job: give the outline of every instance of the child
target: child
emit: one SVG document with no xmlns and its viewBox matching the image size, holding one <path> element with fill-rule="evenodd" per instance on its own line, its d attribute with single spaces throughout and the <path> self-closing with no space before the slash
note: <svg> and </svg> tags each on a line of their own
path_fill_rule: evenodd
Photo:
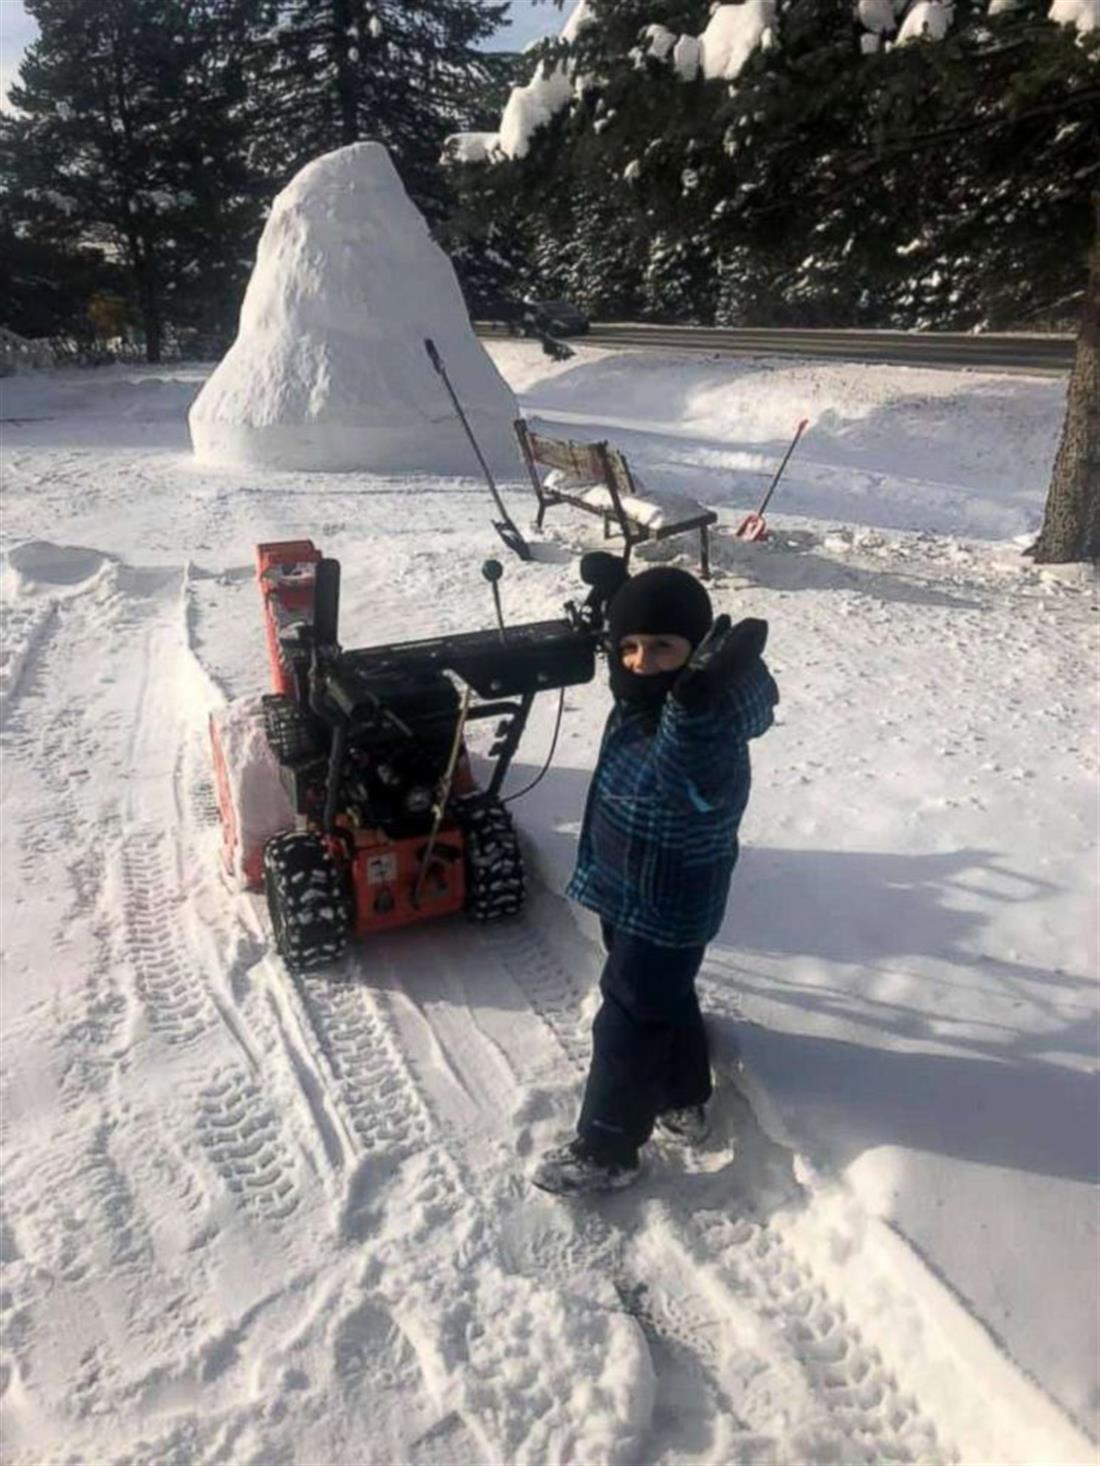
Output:
<svg viewBox="0 0 1100 1466">
<path fill-rule="evenodd" d="M 683 570 L 659 566 L 627 580 L 611 601 L 608 614 L 610 683 L 615 700 L 588 793 L 575 870 L 567 894 L 599 915 L 607 956 L 600 984 L 603 1002 L 593 1024 L 593 1054 L 575 1140 L 543 1157 L 532 1178 L 535 1185 L 560 1195 L 612 1189 L 630 1184 L 639 1174 L 638 1152 L 656 1125 L 689 1145 L 704 1138 L 711 1083 L 707 1044 L 694 984 L 707 946 L 721 925 L 738 847 L 737 832 L 750 790 L 749 741 L 770 727 L 779 692 L 760 655 L 767 636 L 766 622 L 747 619 L 731 630 L 728 616 L 715 623 L 704 586 Z"/>
</svg>

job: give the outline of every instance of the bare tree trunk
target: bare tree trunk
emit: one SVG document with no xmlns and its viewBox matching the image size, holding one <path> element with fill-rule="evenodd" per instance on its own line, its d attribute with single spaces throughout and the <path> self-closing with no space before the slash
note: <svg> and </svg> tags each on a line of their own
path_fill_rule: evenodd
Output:
<svg viewBox="0 0 1100 1466">
<path fill-rule="evenodd" d="M 1038 562 L 1049 563 L 1100 560 L 1100 193 L 1094 196 L 1096 227 L 1089 259 L 1089 275 L 1080 331 L 1077 339 L 1075 360 L 1068 387 L 1066 416 L 1046 502 L 1042 531 L 1031 553 Z"/>
<path fill-rule="evenodd" d="M 347 0 L 333 0 L 332 19 L 332 32 L 333 54 L 336 70 L 336 86 L 341 146 L 347 146 L 359 141 L 358 111 L 355 75 L 350 55 L 351 43 L 349 34 L 352 18 Z"/>
<path fill-rule="evenodd" d="M 163 316 L 155 254 L 143 242 L 138 266 L 136 271 L 139 297 L 139 303 L 145 339 L 146 361 L 152 365 L 161 362 L 163 335 Z"/>
</svg>

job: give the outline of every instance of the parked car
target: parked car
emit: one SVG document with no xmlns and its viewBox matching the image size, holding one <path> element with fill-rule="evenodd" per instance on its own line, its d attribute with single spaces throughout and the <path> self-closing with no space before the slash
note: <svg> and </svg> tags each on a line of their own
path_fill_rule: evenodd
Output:
<svg viewBox="0 0 1100 1466">
<path fill-rule="evenodd" d="M 562 300 L 527 300 L 524 305 L 533 313 L 535 323 L 540 329 L 553 336 L 586 334 L 589 330 L 589 320 L 576 304 Z"/>
</svg>

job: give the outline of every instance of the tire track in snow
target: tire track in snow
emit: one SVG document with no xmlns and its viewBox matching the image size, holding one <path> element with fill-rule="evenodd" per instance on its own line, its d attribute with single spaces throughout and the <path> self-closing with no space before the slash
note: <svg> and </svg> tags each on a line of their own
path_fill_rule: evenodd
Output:
<svg viewBox="0 0 1100 1466">
<path fill-rule="evenodd" d="M 356 1414 L 362 1351 L 366 1348 L 384 1382 L 411 1392 L 407 1410 L 420 1412 L 439 1392 L 440 1357 L 436 1333 L 445 1332 L 432 1253 L 443 1237 L 447 1273 L 462 1265 L 465 1237 L 483 1230 L 482 1206 L 468 1174 L 439 1131 L 435 1115 L 406 1059 L 380 994 L 344 973 L 279 975 L 288 984 L 280 1005 L 293 1005 L 306 1052 L 286 1055 L 303 1089 L 317 1082 L 322 1093 L 308 1097 L 310 1105 L 334 1112 L 349 1143 L 351 1164 L 341 1223 L 344 1240 L 357 1248 L 376 1237 L 380 1215 L 399 1213 L 402 1260 L 386 1272 L 402 1279 L 389 1291 L 377 1281 L 341 1289 L 338 1305 L 315 1322 L 332 1354 L 336 1392 Z M 476 1411 L 448 1406 L 445 1388 L 438 1417 L 425 1419 L 420 1435 L 390 1447 L 410 1462 L 448 1466 L 496 1465 L 492 1433 Z M 361 1321 L 372 1320 L 366 1341 Z M 288 1046 L 289 1026 L 284 1022 L 283 1043 Z"/>
<path fill-rule="evenodd" d="M 254 1078 L 246 1055 L 242 1058 L 238 1030 L 229 1024 L 233 1006 L 217 999 L 216 984 L 221 975 L 213 963 L 221 954 L 200 952 L 189 938 L 195 922 L 196 889 L 212 884 L 215 876 L 206 874 L 187 816 L 194 806 L 187 780 L 187 763 L 176 757 L 169 786 L 177 823 L 131 827 L 120 854 L 125 959 L 150 1033 L 179 1055 L 181 1088 L 191 1097 L 195 1134 L 224 1186 L 239 1202 L 275 1223 L 285 1222 L 299 1204 L 299 1165 L 285 1136 L 283 1121 Z"/>
<path fill-rule="evenodd" d="M 36 624 L 45 629 L 22 664 L 18 701 L 6 707 L 5 847 L 22 869 L 23 883 L 10 894 L 23 919 L 16 930 L 53 947 L 52 985 L 28 1005 L 9 987 L 8 1033 L 20 1039 L 8 1052 L 7 1131 L 5 1140 L 6 1186 L 13 1241 L 3 1260 L 14 1325 L 10 1364 L 33 1411 L 50 1411 L 50 1394 L 79 1416 L 96 1414 L 121 1372 L 113 1349 L 110 1294 L 117 1286 L 133 1294 L 128 1327 L 136 1334 L 150 1324 L 142 1287 L 155 1268 L 151 1218 L 130 1178 L 124 1138 L 127 1120 L 119 1106 L 115 1080 L 125 1057 L 126 998 L 114 971 L 109 865 L 117 843 L 117 805 L 113 783 L 91 777 L 111 759 L 110 740 L 121 711 L 104 668 L 104 652 L 125 641 L 128 598 L 118 585 L 117 568 L 96 552 L 32 545 L 24 559 L 28 572 L 37 564 L 68 590 Z M 48 1279 L 49 1309 L 42 1310 L 43 1279 Z M 166 1278 L 156 1309 L 172 1295 Z"/>
<path fill-rule="evenodd" d="M 279 1453 L 311 1417 L 321 1424 L 334 1415 L 338 1431 L 362 1432 L 361 1414 L 377 1419 L 384 1400 L 355 1403 L 354 1371 L 344 1368 L 363 1303 L 348 1265 L 361 1253 L 357 1207 L 371 1206 L 405 1160 L 414 1160 L 414 1184 L 403 1192 L 422 1221 L 444 1230 L 455 1211 L 456 1178 L 445 1152 L 429 1144 L 431 1121 L 368 993 L 291 977 L 264 950 L 267 934 L 258 927 L 260 903 L 249 897 L 236 897 L 237 957 L 224 931 L 208 941 L 227 896 L 213 875 L 218 869 L 217 814 L 201 728 L 178 738 L 173 776 L 173 811 L 153 827 L 158 855 L 153 864 L 142 858 L 149 841 L 135 831 L 130 868 L 132 922 L 150 1033 L 171 1050 L 173 1062 L 196 1074 L 203 1055 L 204 1083 L 187 1087 L 196 1138 L 239 1206 L 279 1225 L 288 1243 L 314 1260 L 332 1222 L 351 1252 L 328 1257 L 317 1282 L 319 1297 L 285 1337 L 267 1332 L 268 1346 L 253 1362 L 245 1395 L 251 1395 L 256 1378 L 282 1366 L 292 1376 L 317 1368 L 313 1348 L 332 1349 L 334 1374 L 317 1395 L 304 1382 L 286 1387 L 298 1393 L 291 1411 L 250 1404 L 225 1391 L 222 1433 Z M 469 1463 L 482 1455 L 458 1417 L 450 1423 L 421 1408 L 427 1387 L 418 1363 L 403 1413 L 425 1437 L 410 1448 L 409 1461 Z M 304 1221 L 305 1197 L 284 1132 L 286 1122 L 310 1143 L 310 1201 L 342 1198 L 339 1216 L 320 1219 L 320 1235 Z M 211 691 L 194 638 L 191 572 L 184 579 L 182 639 L 191 662 Z M 186 894 L 179 912 L 164 911 L 164 890 Z M 172 1383 L 151 1381 L 150 1398 L 171 1397 Z M 377 1368 L 392 1372 L 395 1362 L 383 1348 Z M 179 979 L 191 968 L 198 979 L 189 992 Z M 323 1283 L 326 1268 L 334 1268 L 338 1283 Z"/>
<path fill-rule="evenodd" d="M 333 1095 L 362 1154 L 387 1153 L 396 1161 L 424 1147 L 431 1137 L 432 1121 L 370 991 L 364 985 L 306 974 L 293 980 L 331 1077 Z"/>
<path fill-rule="evenodd" d="M 165 833 L 156 827 L 135 830 L 127 834 L 120 853 L 125 947 L 144 1014 L 155 1031 L 170 1045 L 185 1046 L 203 1039 L 216 1019 L 210 1000 L 196 976 L 187 949 L 177 936 L 181 897 L 174 884 L 168 860 L 162 851 Z"/>
<path fill-rule="evenodd" d="M 205 704 L 210 694 L 189 639 L 186 571 L 160 646 L 145 665 L 141 716 L 131 735 L 137 767 L 160 766 L 165 776 L 158 780 L 155 797 L 136 796 L 138 822 L 128 829 L 121 855 L 126 955 L 150 1032 L 178 1056 L 181 1089 L 190 1098 L 196 1138 L 230 1196 L 269 1223 L 283 1224 L 295 1213 L 301 1200 L 301 1165 L 280 1114 L 256 1079 L 257 1059 L 229 994 L 239 965 L 248 965 L 253 949 L 241 939 L 234 916 L 223 917 L 210 815 L 217 809 L 205 760 Z"/>
<path fill-rule="evenodd" d="M 623 1246 L 623 1229 L 591 1210 L 566 1208 L 531 1190 L 515 1168 L 515 1131 L 512 1120 L 530 1087 L 506 1059 L 538 1050 L 504 997 L 502 1014 L 493 1010 L 510 988 L 508 968 L 497 959 L 500 950 L 517 951 L 546 1008 L 561 1015 L 560 1033 L 572 1043 L 566 1004 L 554 983 L 560 972 L 521 925 L 502 928 L 464 927 L 472 951 L 463 955 L 451 922 L 444 933 L 425 928 L 375 945 L 371 957 L 381 990 L 373 999 L 386 1013 L 399 1051 L 412 1065 L 426 1105 L 469 1194 L 478 1196 L 477 1244 L 499 1276 L 500 1291 L 521 1285 L 536 1288 L 535 1311 L 553 1309 L 557 1299 L 606 1299 L 595 1306 L 629 1317 L 645 1337 L 650 1360 L 665 1364 L 668 1423 L 645 1439 L 646 1462 L 684 1460 L 677 1446 L 685 1407 L 685 1380 L 690 1381 L 695 1436 L 738 1449 L 722 1459 L 751 1461 L 750 1444 L 759 1455 L 760 1439 L 743 1425 L 706 1352 L 685 1344 L 691 1328 L 673 1308 L 641 1312 L 622 1301 L 640 1296 L 645 1288 Z M 475 1311 L 466 1327 L 475 1341 L 479 1334 Z M 581 1350 L 569 1330 L 562 1345 Z M 703 1324 L 720 1333 L 719 1320 L 709 1316 Z M 541 1015 L 524 1008 L 537 1031 Z M 477 1342 L 469 1346 L 469 1360 L 477 1358 Z"/>
<path fill-rule="evenodd" d="M 621 1251 L 612 1230 L 596 1219 L 581 1240 L 568 1241 L 554 1260 L 541 1245 L 533 1256 L 521 1233 L 533 1206 L 525 1184 L 513 1171 L 511 1147 L 501 1138 L 508 1108 L 491 1102 L 504 1094 L 484 1075 L 493 1068 L 495 1042 L 472 1016 L 456 1020 L 452 1004 L 431 1001 L 429 1015 L 409 996 L 399 949 L 415 943 L 421 969 L 446 971 L 455 946 L 453 922 L 445 934 L 426 931 L 376 943 L 369 958 L 376 987 L 339 976 L 304 975 L 293 983 L 313 1037 L 312 1049 L 359 1152 L 360 1164 L 352 1178 L 345 1219 L 348 1238 L 367 1242 L 376 1235 L 386 1259 L 375 1285 L 416 1341 L 425 1375 L 443 1384 L 439 1405 L 454 1402 L 443 1437 L 435 1426 L 408 1459 L 433 1459 L 446 1441 L 444 1460 L 459 1462 L 542 1459 L 527 1435 L 542 1428 L 523 1388 L 506 1383 L 516 1360 L 531 1356 L 531 1335 L 578 1289 L 591 1291 L 600 1258 L 611 1258 L 621 1272 Z M 584 1430 L 583 1413 L 571 1422 L 573 1385 L 553 1401 L 554 1431 Z M 588 1348 L 584 1329 L 558 1336 L 558 1352 Z M 488 1115 L 493 1133 L 487 1157 L 483 1130 Z M 509 1312 L 508 1298 L 514 1298 L 508 1328 L 496 1315 Z M 616 1315 L 625 1315 L 604 1278 Z M 472 1046 L 463 1063 L 463 1041 Z M 507 979 L 499 970 L 489 980 Z"/>
<path fill-rule="evenodd" d="M 133 571 L 96 557 L 106 567 L 88 587 L 66 596 L 24 667 L 3 733 L 8 752 L 5 793 L 11 800 L 4 847 L 25 863 L 24 930 L 56 949 L 53 991 L 25 1002 L 13 1022 L 21 1037 L 4 1098 L 12 1121 L 5 1142 L 9 1215 L 4 1320 L 9 1378 L 20 1381 L 25 1417 L 40 1444 L 96 1442 L 99 1421 L 127 1413 L 142 1392 L 141 1375 L 167 1375 L 198 1341 L 223 1327 L 215 1278 L 221 1249 L 203 1253 L 220 1232 L 258 1238 L 284 1229 L 303 1196 L 301 1159 L 287 1138 L 285 1122 L 261 1087 L 219 985 L 240 942 L 210 900 L 217 870 L 200 847 L 212 832 L 199 826 L 184 749 L 196 733 L 194 683 L 180 626 L 178 573 Z M 298 1243 L 293 1233 L 259 1248 L 285 1254 L 289 1273 Z"/>
<path fill-rule="evenodd" d="M 199 1137 L 230 1191 L 259 1207 L 269 1216 L 280 1221 L 292 1216 L 299 1204 L 294 1165 L 281 1136 L 279 1119 L 266 1097 L 238 1066 L 225 1065 L 196 1094 L 196 1125 Z"/>
<path fill-rule="evenodd" d="M 43 655 L 45 644 L 54 632 L 57 618 L 57 604 L 51 600 L 44 606 L 23 607 L 6 604 L 0 609 L 0 730 L 5 726 L 11 714 L 35 664 Z"/>
<path fill-rule="evenodd" d="M 775 1213 L 764 1227 L 745 1219 L 732 1218 L 722 1209 L 704 1209 L 697 1214 L 696 1225 L 710 1255 L 718 1260 L 728 1277 L 772 1315 L 785 1320 L 784 1331 L 789 1344 L 816 1393 L 827 1403 L 831 1415 L 856 1450 L 854 1461 L 957 1461 L 959 1453 L 948 1443 L 940 1442 L 933 1422 L 884 1361 L 879 1349 L 848 1316 L 842 1301 L 835 1299 L 814 1275 L 812 1266 L 784 1236 L 784 1212 Z M 703 973 L 704 1004 L 713 1021 L 740 1021 L 740 1011 L 724 986 Z"/>
<path fill-rule="evenodd" d="M 52 1085 L 64 1111 L 76 1114 L 89 1091 L 100 1092 L 109 1084 L 125 1022 L 126 1000 L 115 977 L 109 944 L 112 915 L 107 905 L 108 861 L 117 830 L 117 811 L 110 792 L 93 774 L 111 754 L 110 741 L 118 711 L 108 699 L 109 716 L 100 727 L 95 716 L 110 675 L 101 670 L 89 685 L 89 669 L 101 669 L 103 648 L 111 646 L 127 598 L 117 585 L 118 566 L 96 551 L 35 543 L 7 552 L 10 563 L 18 565 L 27 597 L 52 584 L 60 593 L 30 607 L 41 630 L 23 664 L 16 702 L 7 704 L 3 741 L 5 748 L 4 852 L 9 872 L 18 867 L 21 878 L 9 884 L 7 900 L 21 915 L 9 930 L 16 941 L 42 930 L 54 932 L 53 991 L 45 987 L 42 1000 L 52 1002 L 49 1054 L 39 1065 L 36 1104 Z M 16 1004 L 9 986 L 9 1024 Z"/>
<path fill-rule="evenodd" d="M 777 1416 L 789 1412 L 797 1394 L 802 1393 L 803 1420 L 790 1435 L 802 1457 L 872 1463 L 885 1460 L 901 1462 L 955 1461 L 958 1453 L 939 1441 L 934 1424 L 922 1412 L 914 1396 L 902 1389 L 877 1350 L 813 1276 L 811 1267 L 784 1242 L 778 1214 L 760 1221 L 748 1215 L 731 1218 L 724 1206 L 688 1214 L 674 1203 L 663 1205 L 663 1243 L 693 1262 L 688 1277 L 703 1265 L 713 1272 L 713 1299 L 697 1289 L 671 1306 L 655 1307 L 642 1292 L 637 1315 L 643 1326 L 664 1322 L 664 1332 L 677 1327 L 684 1347 L 703 1360 L 714 1355 L 708 1340 L 722 1331 L 722 1321 L 749 1305 L 765 1326 L 773 1355 L 794 1361 L 801 1376 L 799 1392 L 788 1378 L 777 1392 L 745 1383 L 760 1372 L 751 1368 L 726 1391 L 748 1433 L 743 1439 L 750 1461 L 755 1451 L 775 1450 L 783 1460 L 785 1441 L 775 1438 Z M 579 1021 L 580 994 L 572 978 L 533 923 L 488 931 L 485 940 L 556 1037 L 576 1074 L 585 1074 L 590 1046 Z M 726 1342 L 725 1356 L 744 1363 L 744 1351 Z M 612 1205 L 616 1211 L 629 1207 L 626 1193 Z"/>
<path fill-rule="evenodd" d="M 273 952 L 256 969 L 256 987 L 264 1002 L 245 1001 L 254 1041 L 278 1061 L 280 1086 L 293 1092 L 294 1106 L 317 1139 L 341 1202 L 337 1224 L 339 1238 L 357 1257 L 371 1234 L 375 1210 L 397 1195 L 406 1236 L 448 1235 L 456 1217 L 474 1201 L 433 1127 L 433 1118 L 396 1043 L 379 994 L 336 975 L 288 974 Z M 411 1462 L 463 1465 L 490 1458 L 460 1412 L 431 1413 L 431 1374 L 394 1319 L 412 1306 L 406 1298 L 396 1310 L 387 1310 L 374 1287 L 360 1288 L 346 1269 L 346 1257 L 339 1266 L 344 1283 L 329 1290 L 307 1324 L 273 1349 L 268 1366 L 299 1373 L 295 1361 L 303 1350 L 310 1376 L 316 1368 L 315 1350 L 331 1351 L 333 1375 L 322 1395 L 308 1393 L 295 1403 L 295 1414 L 326 1420 L 332 1416 L 338 1430 L 355 1438 L 365 1414 L 376 1418 L 377 1442 L 387 1437 L 378 1420 L 388 1407 L 385 1399 L 363 1397 L 358 1361 L 362 1354 L 395 1391 L 402 1425 L 392 1449 Z M 215 1104 L 253 1130 L 234 1137 L 222 1153 L 239 1168 L 242 1149 L 257 1145 L 256 1155 L 242 1157 L 263 1174 L 267 1137 L 255 1098 L 241 1105 L 239 1093 L 219 1075 L 200 1100 L 208 1112 L 203 1128 L 208 1138 L 222 1142 L 225 1134 Z M 218 815 L 208 774 L 192 771 L 190 781 L 178 779 L 180 817 L 207 835 Z M 196 664 L 203 665 L 194 597 L 206 578 L 189 574 L 185 586 L 185 633 Z M 245 896 L 241 909 L 260 956 L 269 934 L 260 922 L 261 903 Z M 252 1424 L 256 1441 L 280 1441 Z"/>
</svg>

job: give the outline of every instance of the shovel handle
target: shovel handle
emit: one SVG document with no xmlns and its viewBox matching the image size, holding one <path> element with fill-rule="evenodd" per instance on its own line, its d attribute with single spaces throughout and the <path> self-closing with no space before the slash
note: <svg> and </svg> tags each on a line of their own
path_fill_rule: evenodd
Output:
<svg viewBox="0 0 1100 1466">
<path fill-rule="evenodd" d="M 809 420 L 804 418 L 799 422 L 794 436 L 790 444 L 756 513 L 758 517 L 763 515 L 791 456 L 802 434 L 807 426 Z"/>
</svg>

